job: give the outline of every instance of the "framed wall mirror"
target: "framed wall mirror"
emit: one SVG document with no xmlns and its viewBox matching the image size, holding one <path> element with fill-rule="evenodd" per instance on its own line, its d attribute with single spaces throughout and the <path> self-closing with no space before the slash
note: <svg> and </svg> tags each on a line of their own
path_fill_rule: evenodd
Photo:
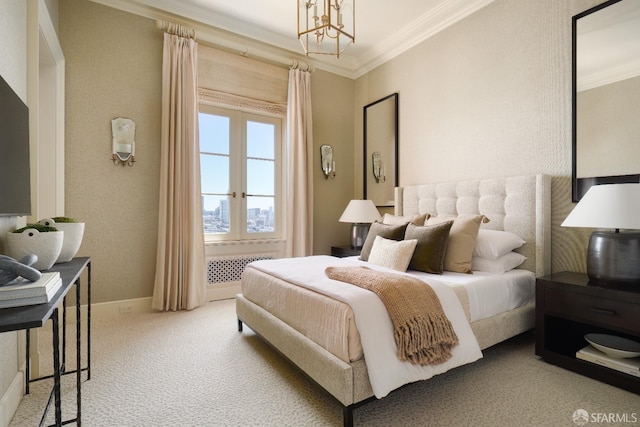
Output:
<svg viewBox="0 0 640 427">
<path fill-rule="evenodd" d="M 573 63 L 572 138 L 572 200 L 577 203 L 592 185 L 610 183 L 640 182 L 640 121 L 637 116 L 640 109 L 640 0 L 610 0 L 573 17 L 572 21 L 573 37 L 572 55 Z"/>
<path fill-rule="evenodd" d="M 364 147 L 363 169 L 364 173 L 364 185 L 363 198 L 372 200 L 377 207 L 390 207 L 394 205 L 394 189 L 398 184 L 398 93 L 394 93 L 364 106 L 363 121 L 364 133 L 363 137 Z"/>
</svg>

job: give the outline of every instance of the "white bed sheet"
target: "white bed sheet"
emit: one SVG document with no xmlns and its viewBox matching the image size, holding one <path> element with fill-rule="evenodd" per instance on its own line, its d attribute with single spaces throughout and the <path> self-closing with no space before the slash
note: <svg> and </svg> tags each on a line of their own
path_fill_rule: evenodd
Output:
<svg viewBox="0 0 640 427">
<path fill-rule="evenodd" d="M 446 271 L 441 275 L 427 273 L 411 270 L 406 271 L 411 275 L 418 277 L 428 283 L 437 283 L 451 286 L 461 286 L 466 290 L 468 297 L 470 322 L 481 320 L 525 305 L 533 301 L 535 296 L 535 274 L 529 270 L 515 269 L 502 274 L 498 274 L 476 271 L 472 274 L 457 273 Z M 371 265 L 367 262 L 359 260 L 357 256 L 347 258 L 357 261 L 363 265 Z"/>
</svg>

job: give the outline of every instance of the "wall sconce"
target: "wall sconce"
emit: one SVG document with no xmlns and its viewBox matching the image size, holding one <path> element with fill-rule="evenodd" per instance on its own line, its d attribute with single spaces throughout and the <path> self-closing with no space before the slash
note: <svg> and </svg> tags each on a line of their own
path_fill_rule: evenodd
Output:
<svg viewBox="0 0 640 427">
<path fill-rule="evenodd" d="M 372 153 L 372 161 L 373 175 L 376 183 L 385 182 L 386 178 L 385 168 L 380 152 L 377 151 Z"/>
<path fill-rule="evenodd" d="M 336 177 L 335 169 L 335 162 L 333 159 L 333 151 L 331 145 L 322 145 L 320 148 L 320 152 L 321 166 L 325 179 L 328 179 L 330 176 L 332 179 Z"/>
<path fill-rule="evenodd" d="M 125 163 L 131 167 L 135 161 L 135 123 L 133 120 L 120 117 L 111 121 L 112 133 L 112 160 L 115 166 L 120 164 L 124 167 Z"/>
</svg>

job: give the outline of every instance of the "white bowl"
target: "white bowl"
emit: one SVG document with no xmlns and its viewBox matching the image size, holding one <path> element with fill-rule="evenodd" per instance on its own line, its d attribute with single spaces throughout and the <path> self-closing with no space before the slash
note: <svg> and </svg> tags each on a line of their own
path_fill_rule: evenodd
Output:
<svg viewBox="0 0 640 427">
<path fill-rule="evenodd" d="M 59 256 L 55 263 L 67 262 L 71 261 L 79 249 L 82 242 L 85 225 L 84 223 L 70 222 L 56 222 L 52 219 L 46 218 L 39 221 L 40 224 L 53 227 L 64 233 L 63 245 Z"/>
<path fill-rule="evenodd" d="M 640 356 L 640 343 L 629 339 L 612 335 L 591 333 L 584 336 L 585 340 L 595 348 L 612 357 L 617 358 L 631 358 Z"/>
<path fill-rule="evenodd" d="M 52 267 L 58 258 L 62 249 L 64 234 L 62 231 L 45 232 L 41 233 L 34 228 L 27 228 L 22 233 L 7 232 L 6 248 L 9 256 L 15 259 L 19 260 L 28 255 L 35 254 L 39 259 L 31 266 L 38 270 L 47 270 Z"/>
</svg>

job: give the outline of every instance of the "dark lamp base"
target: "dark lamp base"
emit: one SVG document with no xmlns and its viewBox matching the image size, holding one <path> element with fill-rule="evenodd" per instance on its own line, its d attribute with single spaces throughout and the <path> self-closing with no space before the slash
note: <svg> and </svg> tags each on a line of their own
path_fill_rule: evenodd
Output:
<svg viewBox="0 0 640 427">
<path fill-rule="evenodd" d="M 587 255 L 587 274 L 591 281 L 603 285 L 624 285 L 635 284 L 640 286 L 640 232 L 620 232 L 594 231 L 590 237 Z"/>
<path fill-rule="evenodd" d="M 371 224 L 367 223 L 353 223 L 351 226 L 351 230 L 350 245 L 351 249 L 362 249 L 368 233 Z"/>
</svg>

